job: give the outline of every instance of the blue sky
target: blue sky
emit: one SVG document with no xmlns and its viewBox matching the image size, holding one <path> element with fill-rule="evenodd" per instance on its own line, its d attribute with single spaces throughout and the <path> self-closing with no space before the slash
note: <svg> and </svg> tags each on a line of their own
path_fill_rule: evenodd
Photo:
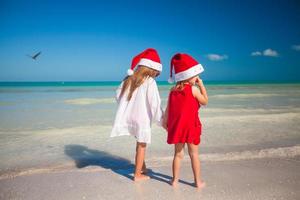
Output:
<svg viewBox="0 0 300 200">
<path fill-rule="evenodd" d="M 167 80 L 169 75 L 169 64 L 171 56 L 178 52 L 188 53 L 197 59 L 205 68 L 205 72 L 201 75 L 204 80 L 244 81 L 300 81 L 300 2 L 291 0 L 281 1 L 252 0 L 246 1 L 212 1 L 119 1 L 64 1 L 0 0 L 0 81 L 99 81 L 120 80 L 124 77 L 134 55 L 149 47 L 156 48 L 160 55 L 163 66 L 163 72 L 157 80 Z M 42 51 L 40 57 L 35 61 L 25 55 L 34 53 Z"/>
</svg>

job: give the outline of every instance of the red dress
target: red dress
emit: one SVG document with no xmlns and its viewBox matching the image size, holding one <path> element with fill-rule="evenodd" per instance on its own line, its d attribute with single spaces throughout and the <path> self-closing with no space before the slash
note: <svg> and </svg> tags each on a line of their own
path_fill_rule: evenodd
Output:
<svg viewBox="0 0 300 200">
<path fill-rule="evenodd" d="M 169 108 L 168 115 L 168 137 L 167 142 L 168 144 L 187 143 L 192 143 L 196 145 L 200 144 L 200 138 L 202 129 L 202 125 L 198 116 L 198 112 L 200 105 L 192 93 L 192 86 L 186 83 L 183 90 L 172 90 L 169 95 L 169 100 L 168 104 Z"/>
</svg>

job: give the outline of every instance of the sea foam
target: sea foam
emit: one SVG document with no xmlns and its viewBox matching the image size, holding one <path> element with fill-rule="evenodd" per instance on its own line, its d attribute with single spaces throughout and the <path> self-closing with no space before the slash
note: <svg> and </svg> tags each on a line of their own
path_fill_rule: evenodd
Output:
<svg viewBox="0 0 300 200">
<path fill-rule="evenodd" d="M 257 150 L 249 150 L 236 152 L 220 153 L 212 153 L 200 154 L 200 157 L 199 155 L 201 161 L 232 161 L 245 160 L 252 159 L 273 158 L 292 158 L 298 156 L 300 156 L 300 145 L 296 145 L 294 146 L 286 147 L 272 148 Z M 153 162 L 160 160 L 163 161 L 170 161 L 174 158 L 171 156 L 167 156 L 169 157 L 164 157 L 152 159 Z"/>
</svg>

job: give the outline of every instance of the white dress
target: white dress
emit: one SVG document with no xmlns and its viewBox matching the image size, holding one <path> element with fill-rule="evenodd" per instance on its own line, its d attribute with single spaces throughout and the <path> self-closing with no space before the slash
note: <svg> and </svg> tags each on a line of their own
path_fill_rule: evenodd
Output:
<svg viewBox="0 0 300 200">
<path fill-rule="evenodd" d="M 151 143 L 151 126 L 152 122 L 156 122 L 161 127 L 162 121 L 163 112 L 161 108 L 161 101 L 158 89 L 156 82 L 153 78 L 149 77 L 134 91 L 130 100 L 127 100 L 128 90 L 120 97 L 121 90 L 123 83 L 123 81 L 116 92 L 116 99 L 119 105 L 117 111 L 112 131 L 111 132 L 111 137 L 126 135 L 133 135 L 138 142 Z"/>
</svg>

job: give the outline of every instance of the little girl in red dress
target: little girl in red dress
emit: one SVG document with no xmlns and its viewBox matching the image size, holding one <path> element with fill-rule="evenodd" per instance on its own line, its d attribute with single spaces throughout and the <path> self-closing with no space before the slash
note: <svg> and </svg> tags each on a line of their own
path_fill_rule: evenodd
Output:
<svg viewBox="0 0 300 200">
<path fill-rule="evenodd" d="M 171 61 L 171 79 L 172 77 L 172 69 L 174 66 L 176 85 L 171 89 L 166 110 L 163 124 L 168 133 L 167 144 L 175 144 L 173 163 L 172 167 L 173 171 L 173 178 L 171 182 L 173 186 L 177 185 L 179 178 L 180 163 L 183 157 L 185 143 L 187 143 L 189 155 L 190 157 L 194 176 L 195 186 L 200 189 L 206 185 L 201 179 L 200 164 L 198 153 L 198 149 L 200 142 L 200 138 L 202 129 L 202 125 L 199 119 L 198 112 L 200 105 L 206 105 L 208 102 L 208 98 L 207 93 L 202 81 L 198 76 L 204 70 L 201 64 L 200 64 L 189 55 L 179 53 L 174 55 Z"/>
</svg>

